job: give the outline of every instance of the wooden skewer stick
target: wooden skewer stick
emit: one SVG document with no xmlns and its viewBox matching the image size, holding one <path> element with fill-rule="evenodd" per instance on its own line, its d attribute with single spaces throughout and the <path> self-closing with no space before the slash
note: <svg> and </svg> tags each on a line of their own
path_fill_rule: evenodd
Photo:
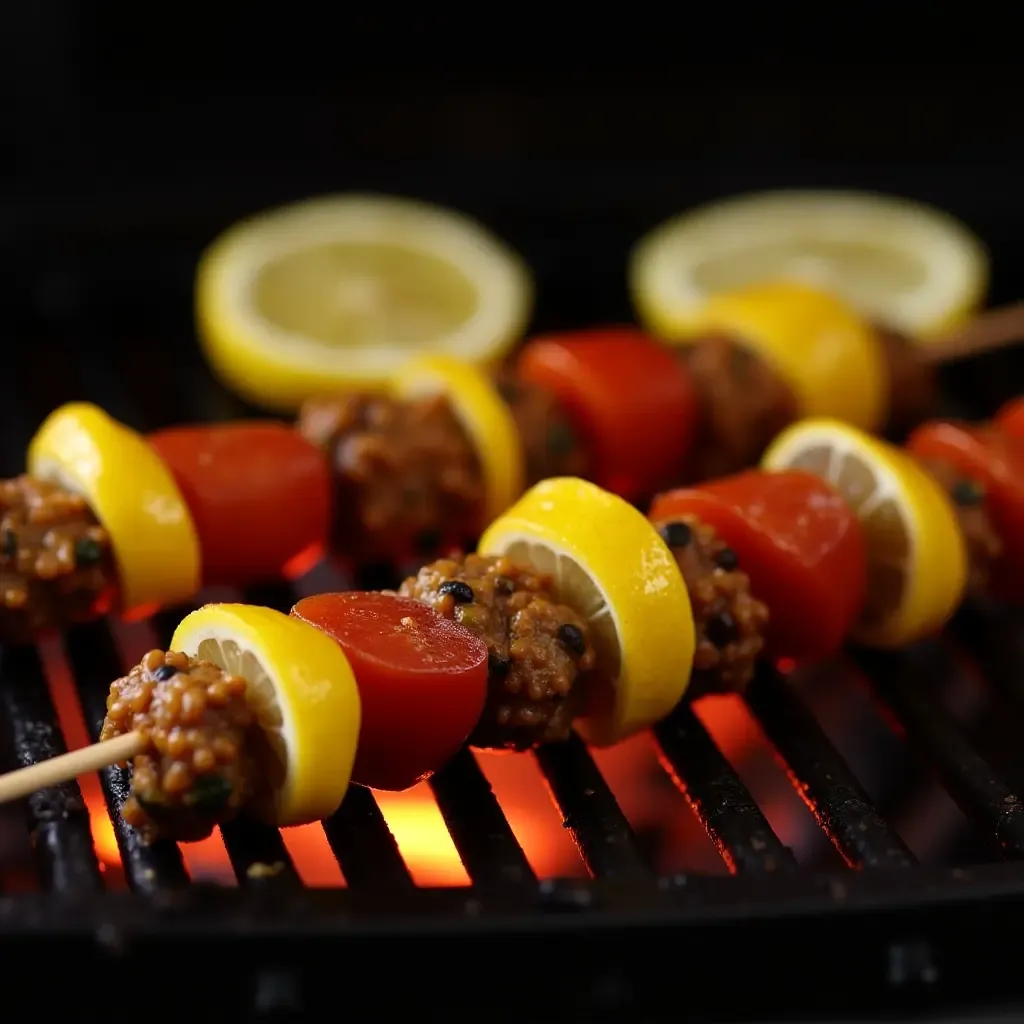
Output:
<svg viewBox="0 0 1024 1024">
<path fill-rule="evenodd" d="M 1024 341 L 1024 302 L 1018 302 L 983 312 L 963 326 L 929 343 L 918 345 L 917 350 L 925 361 L 933 365 L 950 363 L 992 352 Z"/>
<path fill-rule="evenodd" d="M 66 782 L 125 760 L 129 760 L 144 751 L 147 745 L 143 736 L 136 731 L 82 748 L 11 772 L 0 777 L 0 804 L 24 798 L 40 790 Z"/>
</svg>

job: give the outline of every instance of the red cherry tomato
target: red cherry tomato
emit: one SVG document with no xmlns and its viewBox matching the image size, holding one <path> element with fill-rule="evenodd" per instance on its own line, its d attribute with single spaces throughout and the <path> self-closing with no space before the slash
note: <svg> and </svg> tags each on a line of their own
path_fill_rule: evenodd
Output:
<svg viewBox="0 0 1024 1024">
<path fill-rule="evenodd" d="M 592 448 L 598 484 L 631 500 L 642 500 L 677 477 L 689 452 L 696 420 L 696 398 L 691 376 L 679 356 L 635 328 L 625 326 L 592 329 L 532 339 L 517 357 L 516 372 L 523 380 L 554 393 Z"/>
<path fill-rule="evenodd" d="M 933 421 L 920 426 L 910 436 L 905 447 L 919 458 L 941 460 L 953 466 L 967 479 L 977 482 L 985 491 L 985 506 L 993 526 L 1003 545 L 1002 555 L 993 569 L 990 588 L 995 595 L 1007 601 L 1024 602 L 1024 438 L 1015 437 L 995 427 Z"/>
<path fill-rule="evenodd" d="M 833 488 L 817 477 L 801 471 L 769 472 L 751 470 L 692 488 L 676 490 L 659 496 L 653 504 L 649 517 L 660 524 L 690 514 L 714 529 L 737 555 L 739 568 L 749 576 L 752 593 L 770 609 L 765 651 L 770 658 L 817 659 L 836 653 L 861 609 L 866 589 L 866 559 L 863 535 L 856 515 Z"/>
<path fill-rule="evenodd" d="M 150 434 L 148 440 L 171 471 L 195 521 L 201 545 L 204 584 L 241 586 L 304 572 L 322 556 L 328 542 L 332 497 L 330 467 L 321 452 L 293 429 L 276 422 L 243 422 L 227 424 L 174 427 Z"/>
<path fill-rule="evenodd" d="M 373 592 L 347 592 L 312 596 L 299 601 L 290 612 L 338 641 L 352 666 L 361 698 L 362 721 L 352 781 L 371 788 L 400 791 L 408 788 L 440 769 L 463 745 L 482 714 L 487 691 L 488 654 L 486 645 L 463 627 L 437 614 L 434 610 L 416 600 Z"/>
<path fill-rule="evenodd" d="M 1018 397 L 1005 404 L 996 414 L 995 423 L 1003 432 L 1012 437 L 1024 439 L 1024 397 Z"/>
</svg>

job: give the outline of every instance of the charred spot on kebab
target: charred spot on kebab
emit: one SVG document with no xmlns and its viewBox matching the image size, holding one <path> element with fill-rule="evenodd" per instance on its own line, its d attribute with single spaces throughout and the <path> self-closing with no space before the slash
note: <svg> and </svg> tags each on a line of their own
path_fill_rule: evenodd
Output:
<svg viewBox="0 0 1024 1024">
<path fill-rule="evenodd" d="M 478 457 L 446 398 L 440 395 L 411 399 L 355 393 L 312 399 L 303 404 L 296 427 L 303 436 L 326 452 L 331 462 L 335 481 L 335 543 L 339 550 L 360 552 L 367 561 L 403 560 L 411 554 L 430 555 L 445 543 L 461 543 L 464 537 L 474 535 L 479 526 L 484 491 Z"/>
<path fill-rule="evenodd" d="M 132 760 L 131 793 L 123 808 L 123 818 L 148 841 L 162 836 L 185 842 L 206 838 L 216 825 L 233 817 L 259 785 L 260 766 L 250 754 L 258 727 L 246 697 L 247 682 L 208 661 L 194 660 L 181 653 L 152 650 L 129 673 L 111 684 L 100 741 L 137 731 L 146 739 L 146 749 Z"/>
<path fill-rule="evenodd" d="M 117 575 L 110 537 L 81 496 L 39 478 L 25 475 L 0 482 L 0 606 L 3 610 L 0 643 L 28 643 L 49 632 L 93 619 L 111 608 L 117 593 Z"/>
<path fill-rule="evenodd" d="M 481 720 L 468 741 L 476 747 L 523 750 L 543 742 L 567 739 L 573 722 L 584 707 L 583 677 L 595 666 L 595 654 L 585 623 L 572 609 L 556 602 L 551 577 L 502 557 L 471 554 L 459 559 L 444 559 L 428 565 L 402 583 L 399 594 L 425 602 L 446 618 L 456 621 L 486 643 L 488 650 L 488 696 Z"/>
<path fill-rule="evenodd" d="M 751 594 L 749 579 L 741 570 L 736 553 L 721 541 L 713 529 L 691 516 L 660 524 L 659 530 L 682 572 L 690 598 L 696 634 L 696 647 L 692 680 L 688 693 L 694 698 L 712 692 L 743 692 L 752 680 L 758 657 L 764 645 L 764 634 L 768 621 L 768 608 Z"/>
</svg>

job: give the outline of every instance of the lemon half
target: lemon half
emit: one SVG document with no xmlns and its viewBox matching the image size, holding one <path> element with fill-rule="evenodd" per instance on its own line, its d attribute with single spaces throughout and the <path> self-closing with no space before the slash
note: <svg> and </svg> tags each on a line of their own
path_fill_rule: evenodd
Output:
<svg viewBox="0 0 1024 1024">
<path fill-rule="evenodd" d="M 969 229 L 949 215 L 916 202 L 872 193 L 837 191 L 781 191 L 742 196 L 704 206 L 663 223 L 641 240 L 632 251 L 628 276 L 637 313 L 652 331 L 670 339 L 688 333 L 695 315 L 711 295 L 766 280 L 792 279 L 836 292 L 865 315 L 922 341 L 942 334 L 967 320 L 984 300 L 989 275 L 988 256 L 981 242 Z"/>
<path fill-rule="evenodd" d="M 471 362 L 495 362 L 518 339 L 529 318 L 533 293 L 529 273 L 519 257 L 479 224 L 453 211 L 408 199 L 368 195 L 343 195 L 309 200 L 260 214 L 235 225 L 213 242 L 201 259 L 196 278 L 196 307 L 200 339 L 211 366 L 227 385 L 252 401 L 285 412 L 293 411 L 309 396 L 346 387 L 378 388 L 409 356 L 425 351 L 443 352 Z"/>
<path fill-rule="evenodd" d="M 966 584 L 968 565 L 966 545 L 952 504 L 938 483 L 904 451 L 843 423 L 829 419 L 809 419 L 798 422 L 780 434 L 765 453 L 761 465 L 768 470 L 799 469 L 813 473 L 832 484 L 856 512 L 863 526 L 867 556 L 867 599 L 853 638 L 872 646 L 890 648 L 911 643 L 939 631 L 960 604 Z"/>
<path fill-rule="evenodd" d="M 154 605 L 171 604 L 191 599 L 199 589 L 201 578 L 201 553 L 198 535 L 188 508 L 168 468 L 144 438 L 91 403 L 75 402 L 59 407 L 45 420 L 28 446 L 27 472 L 82 495 L 109 534 L 117 566 L 121 609 L 126 612 Z"/>
<path fill-rule="evenodd" d="M 608 746 L 661 720 L 681 701 L 690 680 L 695 646 L 694 624 L 688 593 L 674 557 L 650 522 L 626 501 L 592 484 L 576 478 L 553 478 L 537 484 L 485 531 L 478 546 L 481 554 L 507 556 L 554 577 L 556 599 L 574 609 L 587 622 L 597 656 L 596 681 L 587 714 L 576 722 L 577 730 L 590 744 Z"/>
<path fill-rule="evenodd" d="M 340 806 L 348 786 L 356 752 L 360 723 L 360 700 L 353 672 L 340 646 L 325 634 L 304 622 L 271 609 L 240 604 L 210 604 L 184 617 L 172 637 L 171 649 L 212 662 L 247 681 L 247 695 L 268 744 L 266 770 L 270 789 L 250 808 L 268 823 L 277 827 L 303 824 L 329 817 Z"/>
</svg>

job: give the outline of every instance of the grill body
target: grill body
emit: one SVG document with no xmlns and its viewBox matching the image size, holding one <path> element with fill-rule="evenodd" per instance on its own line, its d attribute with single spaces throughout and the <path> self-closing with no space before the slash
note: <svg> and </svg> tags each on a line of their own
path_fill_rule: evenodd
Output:
<svg viewBox="0 0 1024 1024">
<path fill-rule="evenodd" d="M 655 731 L 660 754 L 732 874 L 659 876 L 589 752 L 577 741 L 540 752 L 537 763 L 592 879 L 539 882 L 474 757 L 462 754 L 431 783 L 434 795 L 472 884 L 467 889 L 416 888 L 373 796 L 355 788 L 324 831 L 349 885 L 343 892 L 305 889 L 277 832 L 243 822 L 225 827 L 223 839 L 240 883 L 236 890 L 191 884 L 177 847 L 142 847 L 116 816 L 128 781 L 117 767 L 101 775 L 131 893 L 106 892 L 80 790 L 74 782 L 37 795 L 2 819 L 29 831 L 35 892 L 0 894 L 0 945 L 8 974 L 53 964 L 55 991 L 96 991 L 100 974 L 130 999 L 157 996 L 170 1009 L 216 1006 L 237 1013 L 297 1012 L 361 990 L 372 976 L 374 1007 L 505 1018 L 592 1017 L 820 1018 L 1024 998 L 1015 945 L 1006 940 L 1024 912 L 1024 772 L 1013 740 L 1024 720 L 1024 645 L 1020 618 L 1004 609 L 971 605 L 942 640 L 893 657 L 858 656 L 794 681 L 765 671 L 750 692 L 749 709 L 807 803 L 807 814 L 835 853 L 827 870 L 800 863 L 693 710 L 683 708 Z M 556 132 L 540 101 L 497 91 L 493 109 L 463 100 L 462 116 L 494 112 L 510 132 L 531 110 L 544 134 L 539 155 L 527 145 L 499 165 L 501 143 L 485 138 L 466 158 L 400 160 L 365 127 L 361 157 L 315 149 L 310 128 L 293 173 L 280 155 L 264 175 L 246 178 L 225 142 L 204 172 L 185 155 L 121 188 L 113 164 L 124 155 L 124 114 L 68 107 L 72 87 L 51 102 L 102 142 L 77 189 L 33 169 L 47 142 L 27 131 L 25 165 L 4 198 L 0 245 L 9 272 L 0 285 L 10 342 L 0 376 L 0 472 L 19 472 L 25 443 L 42 417 L 63 400 L 89 398 L 139 429 L 252 414 L 213 382 L 198 356 L 190 321 L 190 278 L 200 247 L 237 214 L 322 188 L 375 186 L 468 206 L 508 235 L 532 259 L 541 283 L 538 329 L 628 317 L 621 271 L 627 244 L 660 216 L 714 193 L 775 184 L 844 184 L 845 155 L 834 140 L 821 159 L 745 166 L 740 124 L 720 157 L 671 172 L 655 161 L 590 162 L 578 153 L 559 164 Z M 903 800 L 876 776 L 868 786 L 828 736 L 807 695 L 866 684 L 915 763 L 930 768 L 967 823 L 941 851 L 921 864 L 888 810 Z M 61 753 L 66 748 L 36 649 L 0 651 L 0 705 L 6 769 Z M 109 683 L 125 669 L 108 623 L 70 631 L 61 641 L 88 727 L 97 735 Z M 992 191 L 981 196 L 962 165 L 922 178 L 904 165 L 864 162 L 856 184 L 917 193 L 994 226 Z M 946 374 L 947 391 L 960 410 L 983 415 L 1024 383 L 1018 354 L 1006 353 Z M 225 112 L 233 112 L 238 142 L 253 108 L 225 101 L 203 116 L 195 105 L 146 122 L 134 139 L 153 168 L 159 164 L 158 134 L 212 143 Z M 985 731 L 940 699 L 962 670 L 964 653 L 1004 727 Z M 331 100 L 275 100 L 276 117 L 327 116 Z M 245 599 L 287 609 L 296 595 L 282 584 L 245 593 Z M 170 609 L 152 622 L 164 645 L 185 609 Z M 1006 239 L 1024 210 L 1010 208 L 994 235 Z M 208 182 L 201 190 L 171 179 L 184 167 Z M 380 117 L 401 107 L 379 96 L 365 107 Z M 39 1002 L 40 991 L 12 986 L 11 1001 Z M 438 100 L 424 117 L 437 130 L 447 108 Z M 251 866 L 281 864 L 271 877 L 254 877 Z M 548 101 L 568 117 L 568 90 Z M 1004 163 L 990 174 L 1008 182 L 1018 173 Z M 790 111 L 799 89 L 775 96 Z M 274 143 L 288 135 L 271 117 Z"/>
</svg>

